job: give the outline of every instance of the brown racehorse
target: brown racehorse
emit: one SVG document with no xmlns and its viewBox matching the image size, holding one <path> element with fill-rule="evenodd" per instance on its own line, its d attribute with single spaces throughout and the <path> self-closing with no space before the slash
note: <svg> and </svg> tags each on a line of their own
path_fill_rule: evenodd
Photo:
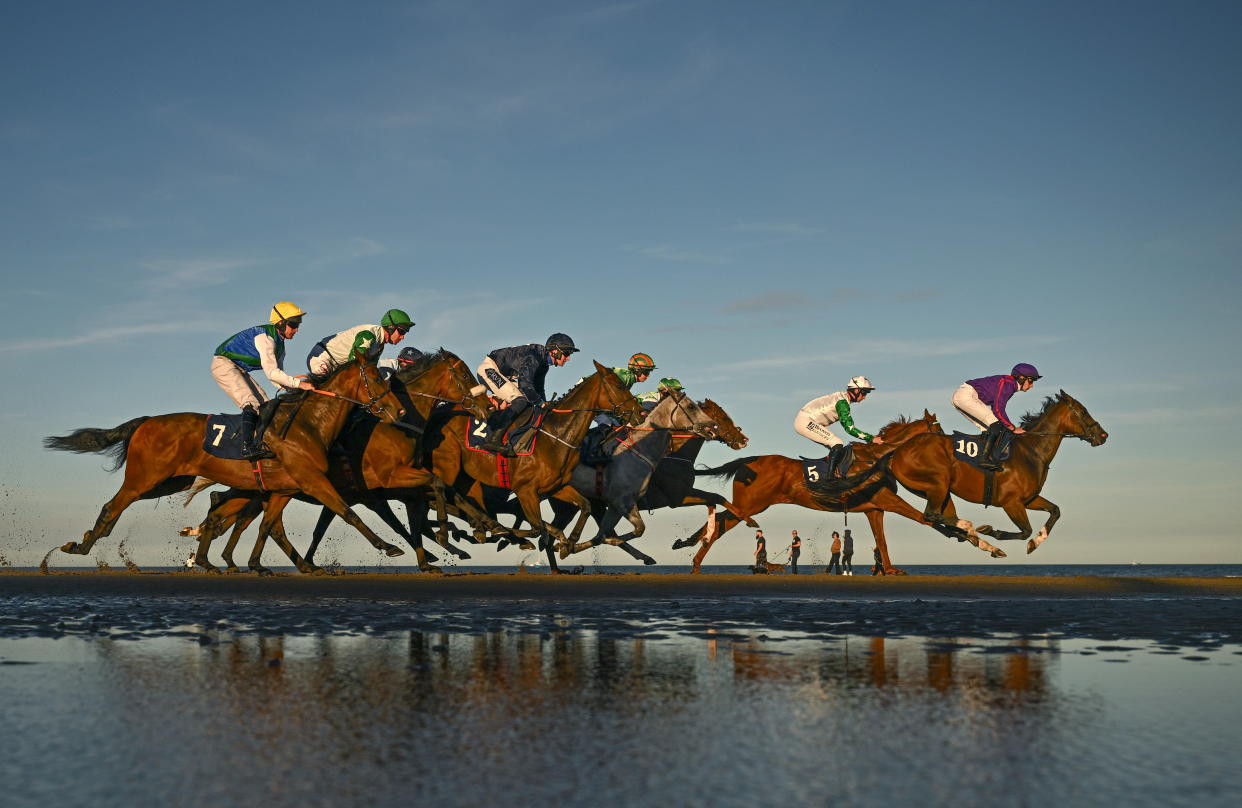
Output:
<svg viewBox="0 0 1242 808">
<path fill-rule="evenodd" d="M 1001 531 L 988 526 L 977 527 L 976 532 L 1001 540 L 1028 540 L 1028 555 L 1044 542 L 1060 514 L 1060 509 L 1040 494 L 1047 477 L 1049 467 L 1064 437 L 1080 438 L 1092 446 L 1102 445 L 1109 436 L 1081 404 L 1062 390 L 1054 397 L 1047 398 L 1040 413 L 1025 415 L 1020 426 L 1027 432 L 1014 437 L 1004 470 L 996 473 L 991 503 L 1001 507 L 1020 531 Z M 906 488 L 927 501 L 923 517 L 937 526 L 958 521 L 952 495 L 980 504 L 984 500 L 985 474 L 974 466 L 954 459 L 952 436 L 924 435 L 905 442 L 891 454 L 889 466 L 890 474 Z M 1051 515 L 1034 539 L 1027 509 L 1046 511 Z"/>
<path fill-rule="evenodd" d="M 85 533 L 82 543 L 69 542 L 61 547 L 62 552 L 86 555 L 97 540 L 110 534 L 123 510 L 140 498 L 155 498 L 187 489 L 196 477 L 205 477 L 236 488 L 267 489 L 274 499 L 304 492 L 323 503 L 357 529 L 376 547 L 390 556 L 402 555 L 404 551 L 382 540 L 353 513 L 327 477 L 327 448 L 343 427 L 352 408 L 358 403 L 385 421 L 398 421 L 403 408 L 372 362 L 350 362 L 317 385 L 319 393 L 309 392 L 281 404 L 265 439 L 277 456 L 277 461 L 261 461 L 259 474 L 250 461 L 220 459 L 203 451 L 207 414 L 183 413 L 137 418 L 113 429 L 78 429 L 69 435 L 44 439 L 46 448 L 84 453 L 110 453 L 118 459 L 114 470 L 125 465 L 125 480 L 116 495 L 104 506 L 93 528 Z"/>
<path fill-rule="evenodd" d="M 422 452 L 408 433 L 423 435 L 435 405 L 443 403 L 462 408 L 456 414 L 486 418 L 489 402 L 463 360 L 445 349 L 425 356 L 394 375 L 392 387 L 398 398 L 408 406 L 402 420 L 406 430 L 368 420 L 346 428 L 336 444 L 341 453 L 331 453 L 328 477 L 347 502 L 367 505 L 385 518 L 392 512 L 379 504 L 389 498 L 403 499 L 414 489 L 441 484 L 428 470 L 416 468 Z M 259 513 L 254 492 L 231 490 L 213 496 L 211 512 L 196 531 L 182 531 L 200 537 L 196 562 L 210 571 L 219 571 L 207 561 L 207 549 L 213 539 L 232 524 L 233 530 L 223 555 L 230 571 L 236 571 L 231 552 L 241 534 Z M 313 561 L 314 552 L 334 512 L 325 508 L 304 559 L 291 555 L 291 561 L 303 572 L 319 572 Z M 397 522 L 396 528 L 414 548 L 420 569 L 431 570 L 420 538 L 412 536 Z M 262 532 L 251 555 L 248 567 L 263 574 L 268 573 L 260 561 L 266 536 Z M 282 548 L 288 544 L 279 515 L 272 523 L 271 534 Z"/>
<path fill-rule="evenodd" d="M 692 572 L 698 573 L 703 559 L 714 543 L 731 528 L 776 504 L 793 504 L 816 510 L 863 512 L 867 517 L 888 574 L 905 574 L 891 565 L 883 527 L 883 514 L 890 511 L 923 524 L 928 524 L 917 511 L 894 493 L 890 485 L 872 483 L 845 491 L 836 490 L 832 497 L 817 498 L 805 482 L 802 460 L 776 455 L 768 455 L 740 459 L 716 468 L 697 471 L 699 476 L 728 476 L 734 480 L 729 510 L 722 512 L 689 537 L 675 542 L 672 549 L 681 549 L 702 542 L 692 561 Z M 936 416 L 925 410 L 923 418 L 912 420 L 901 418 L 880 430 L 879 436 L 885 441 L 883 445 L 852 443 L 857 464 L 869 465 L 892 451 L 904 441 L 929 434 L 943 434 Z M 964 522 L 953 528 L 943 527 L 940 532 L 975 542 L 980 541 L 969 532 L 970 525 Z"/>
<path fill-rule="evenodd" d="M 549 571 L 558 571 L 553 537 L 562 542 L 565 537 L 556 528 L 544 522 L 540 508 L 541 500 L 566 486 L 580 458 L 579 447 L 596 413 L 609 412 L 632 426 L 638 424 L 647 413 L 611 369 L 594 361 L 595 370 L 562 398 L 550 405 L 532 454 L 508 458 L 509 487 L 521 506 L 524 518 L 534 526 L 547 556 Z M 476 503 L 483 503 L 483 487 L 501 488 L 496 455 L 464 449 L 468 420 L 455 418 L 442 432 L 443 440 L 433 453 L 433 471 L 439 478 L 459 492 L 458 499 L 472 496 Z M 580 522 L 584 522 L 590 510 L 589 502 L 578 494 L 576 503 L 581 513 Z"/>
</svg>

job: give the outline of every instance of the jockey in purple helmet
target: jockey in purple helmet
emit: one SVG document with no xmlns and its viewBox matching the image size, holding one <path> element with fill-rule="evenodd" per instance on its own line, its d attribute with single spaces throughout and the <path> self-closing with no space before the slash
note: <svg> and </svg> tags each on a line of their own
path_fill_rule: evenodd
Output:
<svg viewBox="0 0 1242 808">
<path fill-rule="evenodd" d="M 1029 391 L 1041 376 L 1033 364 L 1019 363 L 1014 366 L 1008 375 L 997 375 L 969 380 L 961 385 L 954 393 L 951 400 L 955 408 L 984 431 L 986 436 L 981 467 L 999 469 L 1000 465 L 993 455 L 1002 432 L 1009 431 L 1016 435 L 1024 434 L 1024 430 L 1012 422 L 1006 413 L 1006 406 L 1013 393 Z"/>
</svg>

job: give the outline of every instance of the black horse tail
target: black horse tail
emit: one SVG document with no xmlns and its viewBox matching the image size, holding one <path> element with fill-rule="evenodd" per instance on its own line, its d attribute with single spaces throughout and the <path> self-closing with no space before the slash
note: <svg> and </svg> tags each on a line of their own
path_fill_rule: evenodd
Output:
<svg viewBox="0 0 1242 808">
<path fill-rule="evenodd" d="M 703 469 L 696 469 L 693 473 L 697 476 L 709 476 L 732 479 L 736 477 L 740 471 L 751 462 L 757 459 L 760 456 L 751 456 L 732 461 L 719 467 Z"/>
<path fill-rule="evenodd" d="M 43 442 L 45 448 L 80 453 L 107 453 L 116 460 L 110 471 L 116 471 L 125 464 L 130 440 L 139 426 L 150 418 L 143 415 L 112 429 L 85 428 L 76 430 L 67 436 L 46 437 Z"/>
<path fill-rule="evenodd" d="M 881 475 L 880 482 L 886 486 L 889 482 L 889 465 L 891 461 L 892 453 L 888 453 L 874 464 L 858 473 L 842 478 L 836 478 L 807 484 L 808 489 L 817 503 L 839 509 L 843 500 L 848 501 L 856 498 L 853 490 L 877 475 Z M 870 492 L 873 496 L 880 486 L 869 486 Z"/>
</svg>

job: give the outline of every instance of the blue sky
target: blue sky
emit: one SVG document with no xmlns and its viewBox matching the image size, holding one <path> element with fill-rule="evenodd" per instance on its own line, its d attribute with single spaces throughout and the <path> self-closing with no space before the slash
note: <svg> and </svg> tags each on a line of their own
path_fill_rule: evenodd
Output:
<svg viewBox="0 0 1242 808">
<path fill-rule="evenodd" d="M 798 406 L 864 372 L 880 388 L 855 414 L 864 429 L 928 408 L 962 429 L 948 398 L 960 381 L 1033 361 L 1045 375 L 1038 394 L 1064 389 L 1084 403 L 1112 435 L 1105 447 L 1065 444 L 1043 492 L 1064 509 L 1055 533 L 1029 562 L 1242 562 L 1232 500 L 1237 495 L 1242 224 L 1242 8 L 1232 3 L 745 3 L 639 2 L 188 3 L 14 4 L 0 33 L 0 224 L 5 292 L 0 298 L 0 495 L 7 516 L 0 551 L 13 564 L 37 564 L 47 549 L 81 535 L 119 483 L 95 458 L 44 452 L 39 438 L 83 426 L 111 427 L 136 415 L 230 407 L 207 373 L 211 350 L 229 334 L 263 320 L 272 301 L 293 299 L 311 313 L 289 352 L 296 367 L 315 339 L 401 306 L 417 320 L 412 344 L 447 347 L 473 363 L 490 349 L 570 332 L 585 352 L 548 384 L 563 391 L 592 357 L 611 365 L 644 350 L 695 394 L 720 401 L 753 439 L 746 453 L 811 454 L 816 448 L 789 428 Z M 165 564 L 187 551 L 171 530 L 202 515 L 164 502 L 136 505 L 97 550 L 109 557 L 123 538 L 140 564 Z M 983 563 L 987 556 L 912 524 L 889 519 L 890 546 L 899 563 Z M 701 510 L 652 516 L 642 548 L 669 564 L 689 557 L 667 546 L 702 523 Z M 760 519 L 771 538 L 799 532 L 822 542 L 841 517 L 779 507 Z M 709 560 L 738 564 L 750 555 L 750 530 L 718 543 Z M 343 563 L 375 560 L 362 539 L 337 529 Z M 299 507 L 288 525 L 304 538 L 312 515 Z M 1010 412 L 1039 408 L 1039 394 L 1015 397 Z M 716 445 L 702 457 L 713 464 L 738 456 Z M 477 559 L 516 564 L 517 550 Z"/>
</svg>

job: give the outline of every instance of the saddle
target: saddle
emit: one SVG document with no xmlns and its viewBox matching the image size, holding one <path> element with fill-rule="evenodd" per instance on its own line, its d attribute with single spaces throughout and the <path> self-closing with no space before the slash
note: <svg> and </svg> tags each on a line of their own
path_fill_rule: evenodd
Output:
<svg viewBox="0 0 1242 808">
<path fill-rule="evenodd" d="M 524 429 L 515 444 L 509 444 L 505 453 L 511 456 L 525 456 L 533 453 L 540 426 L 547 412 L 545 407 L 531 407 L 521 414 L 506 430 L 506 436 Z M 465 437 L 465 448 L 472 451 L 495 454 L 483 448 L 490 434 L 490 427 L 488 423 L 471 417 Z"/>
<path fill-rule="evenodd" d="M 804 478 L 804 482 L 808 484 L 824 482 L 835 477 L 842 477 L 847 476 L 854 459 L 853 447 L 847 443 L 841 457 L 835 475 L 831 474 L 829 461 L 826 457 L 822 458 L 812 458 L 800 457 Z"/>
<path fill-rule="evenodd" d="M 612 460 L 612 455 L 606 444 L 609 438 L 618 429 L 608 424 L 598 424 L 590 429 L 580 446 L 580 456 L 582 464 L 596 468 L 601 468 L 607 465 Z"/>
<path fill-rule="evenodd" d="M 954 459 L 966 463 L 982 471 L 988 471 L 979 464 L 985 460 L 984 449 L 986 442 L 986 434 L 967 434 L 955 431 L 951 437 Z M 1014 436 L 1011 432 L 1005 431 L 998 436 L 996 451 L 996 457 L 1002 465 L 1009 458 L 1012 440 Z"/>
</svg>

